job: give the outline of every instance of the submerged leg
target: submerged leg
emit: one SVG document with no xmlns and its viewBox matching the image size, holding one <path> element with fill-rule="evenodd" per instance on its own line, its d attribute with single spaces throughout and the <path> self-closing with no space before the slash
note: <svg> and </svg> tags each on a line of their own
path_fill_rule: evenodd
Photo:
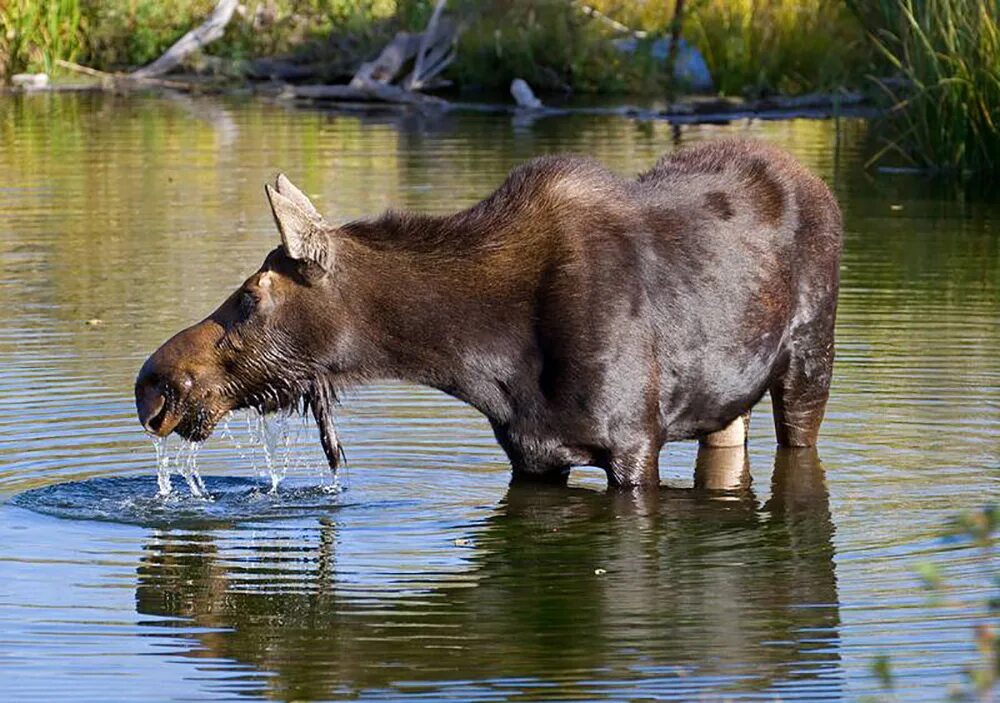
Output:
<svg viewBox="0 0 1000 703">
<path fill-rule="evenodd" d="M 543 485 L 566 486 L 570 473 L 570 466 L 541 467 L 530 467 L 514 465 L 512 472 L 511 485 L 539 484 Z"/>
<path fill-rule="evenodd" d="M 749 489 L 751 482 L 748 451 L 744 446 L 716 447 L 708 447 L 703 444 L 698 450 L 694 474 L 694 489 L 710 491 L 741 491 Z"/>
<path fill-rule="evenodd" d="M 782 447 L 810 447 L 816 444 L 820 426 L 824 416 L 830 388 L 834 352 L 831 333 L 827 342 L 795 351 L 783 376 L 770 387 L 777 440 Z"/>
<path fill-rule="evenodd" d="M 702 447 L 710 448 L 733 447 L 743 446 L 747 443 L 751 413 L 749 411 L 734 420 L 724 428 L 700 438 L 700 443 Z"/>
<path fill-rule="evenodd" d="M 628 451 L 617 452 L 611 455 L 609 463 L 604 467 L 607 473 L 609 487 L 618 488 L 641 488 L 658 487 L 660 482 L 658 461 L 659 457 L 659 447 L 650 442 L 648 445 Z"/>
</svg>

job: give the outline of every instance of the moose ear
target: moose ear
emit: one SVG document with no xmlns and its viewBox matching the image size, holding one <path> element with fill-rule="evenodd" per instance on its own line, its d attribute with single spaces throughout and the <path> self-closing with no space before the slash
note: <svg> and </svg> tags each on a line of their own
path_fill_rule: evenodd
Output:
<svg viewBox="0 0 1000 703">
<path fill-rule="evenodd" d="M 269 185 L 265 185 L 265 191 L 268 198 L 276 225 L 279 231 L 286 254 L 293 259 L 315 259 L 316 239 L 322 230 L 320 224 L 291 199 L 276 190 Z"/>
<path fill-rule="evenodd" d="M 275 187 L 277 191 L 297 205 L 303 212 L 319 224 L 323 223 L 323 217 L 315 207 L 308 197 L 298 188 L 283 174 L 278 174 Z"/>
</svg>

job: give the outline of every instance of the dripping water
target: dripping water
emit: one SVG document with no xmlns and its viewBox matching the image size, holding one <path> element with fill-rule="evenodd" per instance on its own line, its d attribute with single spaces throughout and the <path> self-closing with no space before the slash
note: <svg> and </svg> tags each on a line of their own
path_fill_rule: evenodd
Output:
<svg viewBox="0 0 1000 703">
<path fill-rule="evenodd" d="M 276 495 L 283 480 L 291 473 L 304 473 L 308 475 L 322 477 L 322 489 L 327 493 L 338 493 L 344 490 L 338 475 L 333 475 L 325 465 L 317 466 L 310 460 L 309 453 L 302 449 L 311 423 L 304 413 L 287 412 L 263 414 L 255 410 L 248 410 L 244 422 L 235 421 L 234 416 L 228 416 L 219 424 L 219 436 L 227 440 L 235 450 L 241 464 L 266 482 L 270 495 Z M 158 497 L 163 498 L 176 496 L 171 479 L 175 473 L 183 478 L 192 497 L 210 501 L 212 497 L 199 471 L 198 456 L 202 444 L 182 440 L 174 449 L 169 438 L 155 437 L 153 441 L 157 470 Z"/>
<path fill-rule="evenodd" d="M 197 457 L 201 444 L 184 440 L 179 443 L 176 449 L 171 453 L 168 444 L 168 438 L 157 437 L 152 440 L 156 457 L 157 471 L 158 497 L 167 498 L 173 495 L 173 489 L 171 477 L 173 473 L 179 474 L 186 482 L 193 497 L 208 500 L 212 499 L 198 470 Z"/>
<path fill-rule="evenodd" d="M 166 445 L 166 438 L 157 436 L 152 439 L 156 455 L 157 471 L 158 495 L 163 498 L 170 495 L 172 491 L 172 487 L 170 475 L 169 456 Z"/>
</svg>

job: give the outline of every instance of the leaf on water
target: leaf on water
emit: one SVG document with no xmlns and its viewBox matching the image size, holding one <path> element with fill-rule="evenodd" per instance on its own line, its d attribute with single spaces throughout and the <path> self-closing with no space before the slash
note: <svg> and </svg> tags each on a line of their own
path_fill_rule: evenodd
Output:
<svg viewBox="0 0 1000 703">
<path fill-rule="evenodd" d="M 888 655 L 881 654 L 872 661 L 871 668 L 871 672 L 879 681 L 883 688 L 893 688 L 894 682 L 891 659 Z"/>
</svg>

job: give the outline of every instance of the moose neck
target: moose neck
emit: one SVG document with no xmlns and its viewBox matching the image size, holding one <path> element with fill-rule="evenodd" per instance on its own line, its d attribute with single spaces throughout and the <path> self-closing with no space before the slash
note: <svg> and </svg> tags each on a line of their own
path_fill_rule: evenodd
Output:
<svg viewBox="0 0 1000 703">
<path fill-rule="evenodd" d="M 459 246 L 449 249 L 433 245 L 438 241 L 468 243 L 467 233 L 452 233 L 455 223 L 445 218 L 410 218 L 394 226 L 419 227 L 419 234 L 400 233 L 393 239 L 381 238 L 387 222 L 373 223 L 381 228 L 377 240 L 355 225 L 354 236 L 344 237 L 337 253 L 337 286 L 345 308 L 352 339 L 344 366 L 363 378 L 394 378 L 438 388 L 476 407 L 491 419 L 502 421 L 510 415 L 512 401 L 508 391 L 530 338 L 530 314 L 522 288 L 530 283 L 530 273 L 510 266 L 509 253 L 504 261 L 482 249 Z"/>
</svg>

